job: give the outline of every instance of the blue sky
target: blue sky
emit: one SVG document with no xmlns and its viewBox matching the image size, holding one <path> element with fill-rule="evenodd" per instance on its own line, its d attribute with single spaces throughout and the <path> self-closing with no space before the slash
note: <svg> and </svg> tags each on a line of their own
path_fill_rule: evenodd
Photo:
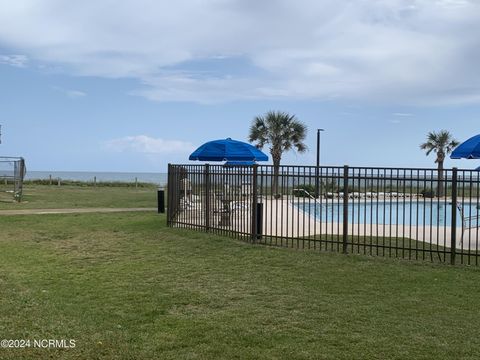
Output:
<svg viewBox="0 0 480 360">
<path fill-rule="evenodd" d="M 185 162 L 190 152 L 207 140 L 230 137 L 246 141 L 250 123 L 254 116 L 272 109 L 290 112 L 306 123 L 310 130 L 307 142 L 310 152 L 300 155 L 290 153 L 284 157 L 284 164 L 313 164 L 315 160 L 315 130 L 318 126 L 327 130 L 322 136 L 322 163 L 332 165 L 399 166 L 432 167 L 434 159 L 426 157 L 418 148 L 428 131 L 448 129 L 461 141 L 480 132 L 480 39 L 480 4 L 466 0 L 392 1 L 268 1 L 211 0 L 200 2 L 127 1 L 113 8 L 110 1 L 86 1 L 66 6 L 55 0 L 39 2 L 22 0 L 14 3 L 5 0 L 0 15 L 0 121 L 3 131 L 0 155 L 25 156 L 29 170 L 72 171 L 142 171 L 165 172 L 167 162 Z M 446 166 L 477 167 L 476 162 L 448 161 Z"/>
</svg>

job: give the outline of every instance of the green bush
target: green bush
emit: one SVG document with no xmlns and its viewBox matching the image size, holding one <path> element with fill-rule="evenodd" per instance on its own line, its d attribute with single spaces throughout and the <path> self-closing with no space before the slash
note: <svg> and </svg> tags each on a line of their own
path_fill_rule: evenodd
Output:
<svg viewBox="0 0 480 360">
<path fill-rule="evenodd" d="M 305 184 L 306 185 L 302 185 L 296 186 L 296 190 L 298 191 L 294 191 L 294 195 L 297 197 L 308 197 L 308 195 L 309 194 L 312 196 L 315 196 L 315 185 Z M 305 191 L 309 193 L 308 194 L 307 193 L 305 193 Z"/>
<path fill-rule="evenodd" d="M 421 191 L 421 195 L 425 198 L 434 198 L 436 194 L 435 190 L 434 190 L 430 188 L 426 188 Z"/>
<path fill-rule="evenodd" d="M 323 181 L 319 184 L 320 186 L 319 192 L 322 193 L 319 195 L 325 194 L 328 192 L 337 193 L 341 191 L 334 180 L 330 181 L 326 180 L 328 181 Z M 303 191 L 296 191 L 295 190 L 294 195 L 298 197 L 308 197 L 308 196 L 304 191 L 308 192 L 311 196 L 315 196 L 316 191 L 315 186 L 315 184 L 303 184 L 305 185 L 300 185 L 296 186 L 296 189 L 301 190 L 305 190 Z M 351 192 L 352 190 L 353 192 L 353 187 L 349 187 Z"/>
</svg>

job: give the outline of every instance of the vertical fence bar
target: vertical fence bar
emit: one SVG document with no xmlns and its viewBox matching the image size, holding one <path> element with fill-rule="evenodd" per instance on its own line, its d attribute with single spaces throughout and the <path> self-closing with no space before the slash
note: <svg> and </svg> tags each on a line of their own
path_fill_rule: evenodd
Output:
<svg viewBox="0 0 480 360">
<path fill-rule="evenodd" d="M 15 176 L 14 182 L 16 187 L 14 190 L 15 199 L 18 203 L 22 201 L 23 191 L 23 184 L 25 172 L 25 162 L 23 158 L 21 158 L 18 162 L 19 167 L 18 172 Z"/>
<path fill-rule="evenodd" d="M 210 166 L 211 165 L 207 164 L 205 165 L 204 174 L 205 198 L 205 228 L 207 232 L 210 230 L 210 207 L 211 209 L 210 202 Z"/>
<path fill-rule="evenodd" d="M 480 182 L 477 174 L 475 174 L 475 185 L 474 192 L 470 194 L 470 201 L 471 207 L 473 206 L 477 210 L 474 217 L 469 219 L 467 223 L 469 231 L 469 236 L 474 236 L 475 242 L 475 246 L 474 244 L 475 249 L 473 249 L 475 258 L 475 265 L 478 265 L 479 246 L 479 213 L 480 207 L 479 188 Z M 475 202 L 474 203 L 473 198 L 476 198 Z M 472 223 L 474 224 L 474 228 L 472 228 Z M 473 173 L 472 176 L 473 178 Z"/>
<path fill-rule="evenodd" d="M 258 200 L 258 181 L 257 177 L 258 173 L 258 165 L 253 165 L 252 189 L 252 203 L 251 210 L 252 208 L 251 225 L 251 240 L 254 244 L 257 240 L 257 214 L 258 210 L 257 206 Z M 278 194 L 278 182 L 277 185 L 277 191 L 276 191 Z"/>
<path fill-rule="evenodd" d="M 472 172 L 468 172 L 469 177 L 468 178 L 468 219 L 472 219 L 472 201 L 473 185 Z M 472 250 L 471 246 L 472 240 L 472 232 L 468 230 L 468 248 L 467 253 L 468 265 L 471 265 L 471 260 Z M 465 233 L 465 227 L 464 229 L 465 224 L 464 220 L 465 218 L 465 214 L 464 207 L 462 207 L 461 219 L 462 223 L 462 228 L 461 226 L 462 232 L 461 238 L 462 240 L 462 245 L 463 245 L 465 238 L 464 239 Z M 465 186 L 467 184 L 464 184 L 464 188 Z"/>
<path fill-rule="evenodd" d="M 455 167 L 452 172 L 452 204 L 451 239 L 451 264 L 455 266 L 456 248 L 456 242 L 457 220 L 457 204 L 458 196 L 457 191 L 458 169 Z"/>
<path fill-rule="evenodd" d="M 257 168 L 257 172 L 260 179 L 259 188 L 259 193 L 257 194 L 258 198 L 257 205 L 257 239 L 261 241 L 259 242 L 266 243 L 266 239 L 263 241 L 264 221 L 265 218 L 264 213 L 264 205 L 263 201 L 264 189 L 264 183 L 263 168 L 260 167 L 260 171 L 258 171 L 258 165 Z M 282 188 L 282 194 L 283 192 L 283 186 Z"/>
<path fill-rule="evenodd" d="M 336 211 L 336 215 L 337 219 L 336 224 L 337 224 L 336 233 L 335 233 L 334 222 L 334 217 L 332 213 L 332 240 L 337 244 L 336 248 L 337 252 L 340 252 L 341 243 L 343 243 L 343 238 L 340 242 L 340 237 L 339 237 L 343 215 L 343 210 L 341 212 L 340 208 L 342 207 L 342 209 L 343 209 L 342 204 L 344 199 L 339 196 L 337 198 L 336 205 L 338 209 L 338 211 Z M 341 173 L 340 169 L 337 169 L 338 172 L 337 175 L 335 169 L 332 169 L 332 175 L 337 177 L 339 184 L 343 176 Z M 333 250 L 333 243 L 332 241 L 332 250 Z M 335 238 L 334 235 L 335 234 L 337 234 Z"/>
<path fill-rule="evenodd" d="M 347 255 L 348 241 L 348 224 L 349 226 L 348 220 L 349 212 L 348 214 L 349 192 L 349 166 L 345 164 L 344 169 L 343 180 L 344 184 L 343 195 L 343 253 Z"/>
<path fill-rule="evenodd" d="M 466 192 L 465 185 L 465 171 L 461 171 L 461 175 L 457 177 L 457 199 L 459 198 L 460 190 L 458 189 L 458 185 L 460 182 L 461 186 L 461 200 L 456 201 L 461 204 L 460 205 L 459 207 L 463 212 L 465 208 L 465 196 L 466 198 L 465 190 Z M 465 250 L 463 238 L 463 233 L 462 235 L 462 240 L 460 244 L 460 250 L 461 254 L 460 257 L 460 262 L 463 266 L 464 262 L 464 256 L 466 255 L 468 259 L 468 251 L 467 254 L 465 252 Z M 461 220 L 463 224 L 463 217 L 461 217 Z"/>
<path fill-rule="evenodd" d="M 172 212 L 173 208 L 172 203 L 173 196 L 172 185 L 173 181 L 172 180 L 172 165 L 168 164 L 167 185 L 167 226 L 169 227 L 173 226 L 171 225 L 172 217 Z"/>
</svg>

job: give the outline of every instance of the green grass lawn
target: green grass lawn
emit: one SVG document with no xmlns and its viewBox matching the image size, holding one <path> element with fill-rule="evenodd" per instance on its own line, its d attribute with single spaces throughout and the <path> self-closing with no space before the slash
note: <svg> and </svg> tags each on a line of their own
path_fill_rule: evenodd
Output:
<svg viewBox="0 0 480 360">
<path fill-rule="evenodd" d="M 70 350 L 0 349 L 0 359 L 250 359 L 477 359 L 480 346 L 480 271 L 475 268 L 434 265 L 396 260 L 255 246 L 230 239 L 202 233 L 166 228 L 164 217 L 146 213 L 52 215 L 7 217 L 0 218 L 0 339 L 75 339 L 77 347 Z"/>
<path fill-rule="evenodd" d="M 155 187 L 141 188 L 136 189 L 134 188 L 120 187 L 67 186 L 27 185 L 24 189 L 24 195 L 22 203 L 14 203 L 11 196 L 3 195 L 0 202 L 0 210 L 29 209 L 74 208 L 107 207 L 111 208 L 130 207 L 156 207 L 156 201 L 157 193 Z"/>
<path fill-rule="evenodd" d="M 348 236 L 347 245 L 347 253 L 364 255 L 406 259 L 410 260 L 449 264 L 451 263 L 451 249 L 434 243 L 418 241 L 406 237 L 402 238 L 389 237 L 361 236 Z M 257 243 L 271 246 L 291 248 L 304 250 L 323 251 L 328 251 L 340 253 L 343 252 L 343 235 L 322 235 L 308 236 L 301 238 L 284 238 L 272 236 L 262 236 L 262 238 L 257 240 Z M 460 265 L 478 265 L 479 261 L 479 253 L 475 250 L 457 249 L 455 264 Z"/>
</svg>

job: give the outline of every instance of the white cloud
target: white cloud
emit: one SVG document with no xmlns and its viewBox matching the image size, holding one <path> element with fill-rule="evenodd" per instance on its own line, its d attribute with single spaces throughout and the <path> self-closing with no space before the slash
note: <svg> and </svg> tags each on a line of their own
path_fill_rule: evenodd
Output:
<svg viewBox="0 0 480 360">
<path fill-rule="evenodd" d="M 128 136 L 107 141 L 104 144 L 107 149 L 116 152 L 130 152 L 148 154 L 171 154 L 188 153 L 195 149 L 191 143 L 179 140 L 167 140 L 159 138 L 154 138 L 144 135 L 140 135 L 136 136 Z"/>
<path fill-rule="evenodd" d="M 0 54 L 0 64 L 11 65 L 9 66 L 20 67 L 25 67 L 28 61 L 28 57 L 24 55 L 19 55 L 9 54 L 11 55 Z"/>
<path fill-rule="evenodd" d="M 391 115 L 398 117 L 410 117 L 414 115 L 411 113 L 406 113 L 396 112 L 398 113 L 394 113 Z"/>
<path fill-rule="evenodd" d="M 250 99 L 352 99 L 405 104 L 480 103 L 480 74 L 477 69 L 480 58 L 480 2 L 475 0 L 300 0 L 293 2 L 289 0 L 179 0 L 175 2 L 142 0 L 116 2 L 88 0 L 77 2 L 18 0 L 4 5 L 0 14 L 0 44 L 21 50 L 34 59 L 73 74 L 137 79 L 144 86 L 132 92 L 157 101 L 193 101 L 206 103 Z M 206 73 L 197 63 L 214 61 L 216 65 Z M 241 64 L 228 69 L 226 63 L 241 58 Z"/>
<path fill-rule="evenodd" d="M 85 97 L 86 95 L 86 93 L 78 90 L 66 90 L 65 92 L 67 96 L 73 99 Z"/>
<path fill-rule="evenodd" d="M 79 90 L 70 89 L 66 89 L 62 87 L 57 86 L 53 86 L 52 89 L 59 92 L 72 99 L 78 99 L 84 97 L 88 95 L 84 92 Z"/>
</svg>

